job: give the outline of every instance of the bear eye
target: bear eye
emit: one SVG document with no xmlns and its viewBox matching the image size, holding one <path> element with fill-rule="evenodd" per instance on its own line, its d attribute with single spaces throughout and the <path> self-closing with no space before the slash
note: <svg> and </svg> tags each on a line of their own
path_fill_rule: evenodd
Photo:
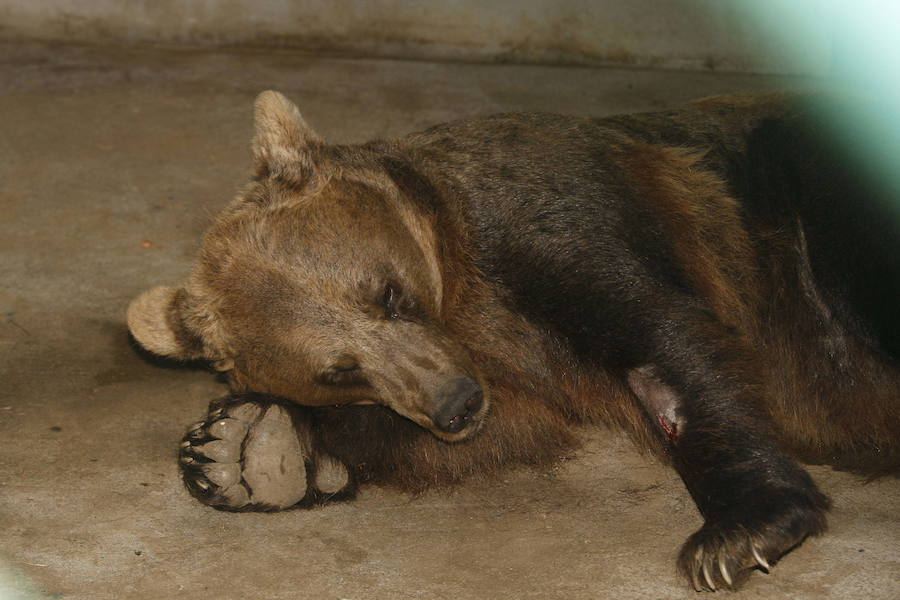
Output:
<svg viewBox="0 0 900 600">
<path fill-rule="evenodd" d="M 399 286 L 394 282 L 387 282 L 385 286 L 382 297 L 382 305 L 387 319 L 396 320 L 400 318 L 398 306 L 400 299 Z"/>
<path fill-rule="evenodd" d="M 395 280 L 391 279 L 385 283 L 380 296 L 379 306 L 385 319 L 393 321 L 401 320 L 420 323 L 426 321 L 427 317 L 416 297 Z"/>
<path fill-rule="evenodd" d="M 360 365 L 356 360 L 349 357 L 343 357 L 319 375 L 319 381 L 324 384 L 342 386 L 354 386 L 367 384 L 367 380 Z"/>
</svg>

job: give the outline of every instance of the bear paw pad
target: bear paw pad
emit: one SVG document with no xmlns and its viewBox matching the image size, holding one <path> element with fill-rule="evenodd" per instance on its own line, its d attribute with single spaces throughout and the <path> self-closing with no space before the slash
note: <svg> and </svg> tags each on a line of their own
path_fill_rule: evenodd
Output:
<svg viewBox="0 0 900 600">
<path fill-rule="evenodd" d="M 220 509 L 238 511 L 274 511 L 352 496 L 349 473 L 344 465 L 329 456 L 313 453 L 309 426 L 282 405 L 243 401 L 231 402 L 214 402 L 206 419 L 193 425 L 183 439 L 180 451 L 180 462 L 185 483 L 191 494 L 202 502 Z"/>
</svg>

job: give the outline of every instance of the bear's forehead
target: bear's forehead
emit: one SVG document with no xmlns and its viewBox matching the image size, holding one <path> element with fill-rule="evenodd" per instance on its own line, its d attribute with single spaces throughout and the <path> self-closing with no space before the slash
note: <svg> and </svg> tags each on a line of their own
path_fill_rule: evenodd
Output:
<svg viewBox="0 0 900 600">
<path fill-rule="evenodd" d="M 284 287 L 288 281 L 295 286 L 309 285 L 317 289 L 358 283 L 370 277 L 409 276 L 416 277 L 423 261 L 422 250 L 395 205 L 396 199 L 390 199 L 377 191 L 360 186 L 330 185 L 311 196 L 297 195 L 275 204 L 255 203 L 223 215 L 206 235 L 197 268 L 207 286 L 218 287 L 224 282 L 226 289 L 247 280 L 263 291 L 273 285 Z"/>
<path fill-rule="evenodd" d="M 416 287 L 423 284 L 418 250 L 412 241 L 382 236 L 374 226 L 364 235 L 351 235 L 333 228 L 319 227 L 307 223 L 294 227 L 263 228 L 248 235 L 236 236 L 225 254 L 207 254 L 197 270 L 194 282 L 204 290 L 196 295 L 217 297 L 216 303 L 232 315 L 277 315 L 300 312 L 320 314 L 342 310 L 347 304 L 377 292 L 387 279 L 402 279 Z"/>
<path fill-rule="evenodd" d="M 278 202 L 249 205 L 243 210 L 225 215 L 209 232 L 204 245 L 212 247 L 212 253 L 222 255 L 255 255 L 273 263 L 288 261 L 313 269 L 319 264 L 365 263 L 385 254 L 398 254 L 411 251 L 416 243 L 394 205 L 376 190 L 361 186 L 332 184 L 314 194 L 287 196 L 282 194 Z"/>
<path fill-rule="evenodd" d="M 278 202 L 253 202 L 224 213 L 206 236 L 193 280 L 196 295 L 212 299 L 213 310 L 236 335 L 250 335 L 256 328 L 289 327 L 298 322 L 335 328 L 360 315 L 359 304 L 381 298 L 386 281 L 396 281 L 426 297 L 432 295 L 432 285 L 421 248 L 396 205 L 398 199 L 364 186 L 330 185 L 312 195 L 281 196 Z"/>
</svg>

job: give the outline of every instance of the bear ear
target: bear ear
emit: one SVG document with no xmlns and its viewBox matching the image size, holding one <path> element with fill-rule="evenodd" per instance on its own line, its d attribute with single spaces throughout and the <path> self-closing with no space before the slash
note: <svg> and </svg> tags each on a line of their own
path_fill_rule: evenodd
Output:
<svg viewBox="0 0 900 600">
<path fill-rule="evenodd" d="M 146 291 L 132 301 L 127 310 L 127 325 L 132 335 L 143 348 L 157 355 L 182 360 L 190 360 L 202 357 L 203 346 L 199 337 L 185 327 L 180 310 L 181 302 L 186 294 L 184 290 L 171 287 L 159 286 Z"/>
<path fill-rule="evenodd" d="M 303 119 L 297 106 L 279 92 L 269 90 L 259 94 L 255 102 L 255 136 L 252 146 L 258 172 L 265 175 L 282 175 L 291 170 L 300 169 L 301 173 L 310 170 L 312 166 L 310 151 L 311 147 L 323 144 L 322 140 Z"/>
</svg>

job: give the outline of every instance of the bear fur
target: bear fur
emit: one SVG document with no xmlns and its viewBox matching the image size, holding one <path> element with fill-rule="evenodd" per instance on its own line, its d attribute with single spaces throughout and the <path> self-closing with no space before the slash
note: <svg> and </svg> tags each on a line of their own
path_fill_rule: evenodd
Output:
<svg viewBox="0 0 900 600">
<path fill-rule="evenodd" d="M 674 111 L 593 119 L 543 114 L 510 114 L 443 124 L 396 141 L 347 146 L 327 145 L 302 119 L 295 105 L 276 92 L 263 92 L 256 102 L 255 177 L 206 233 L 193 274 L 184 286 L 152 288 L 129 306 L 128 321 L 134 338 L 150 352 L 179 359 L 205 359 L 226 375 L 236 404 L 284 404 L 303 443 L 294 445 L 315 479 L 317 455 L 346 469 L 346 481 L 423 489 L 515 463 L 537 464 L 557 458 L 577 445 L 576 425 L 592 423 L 616 425 L 677 470 L 706 521 L 682 548 L 678 566 L 697 590 L 736 586 L 757 566 L 764 568 L 807 537 L 823 532 L 828 501 L 797 461 L 824 462 L 873 476 L 900 470 L 900 237 L 889 194 L 856 173 L 852 160 L 830 141 L 816 98 L 782 94 L 741 94 L 705 99 Z M 256 421 L 223 417 L 221 402 L 211 414 L 245 436 Z M 214 441 L 209 420 L 191 431 Z M 271 412 L 282 433 L 291 420 Z M 210 483 L 192 489 L 202 498 Z"/>
</svg>

